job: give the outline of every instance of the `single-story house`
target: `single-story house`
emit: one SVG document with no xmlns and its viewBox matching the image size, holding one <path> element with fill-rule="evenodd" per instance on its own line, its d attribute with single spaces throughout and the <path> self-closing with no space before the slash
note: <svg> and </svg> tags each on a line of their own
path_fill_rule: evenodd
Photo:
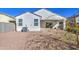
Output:
<svg viewBox="0 0 79 59">
<path fill-rule="evenodd" d="M 71 17 L 71 21 L 75 21 L 76 19 L 76 22 L 79 26 L 79 14 L 77 15 L 75 15 Z"/>
<path fill-rule="evenodd" d="M 15 22 L 16 22 L 14 17 L 1 13 L 0 14 L 0 32 L 6 32 L 15 31 L 16 26 L 15 28 Z"/>
<path fill-rule="evenodd" d="M 40 31 L 42 27 L 43 28 L 47 28 L 60 29 L 64 29 L 65 31 L 66 23 L 66 18 L 52 12 L 45 9 L 41 9 L 33 13 L 27 12 L 22 14 L 18 16 L 16 16 L 16 29 L 17 31 L 21 31 L 24 27 L 27 27 L 29 31 Z"/>
<path fill-rule="evenodd" d="M 69 20 L 66 21 L 70 21 L 70 25 L 72 26 L 77 25 L 79 26 L 79 13 L 78 15 L 74 15 L 70 17 L 66 18 Z"/>
</svg>

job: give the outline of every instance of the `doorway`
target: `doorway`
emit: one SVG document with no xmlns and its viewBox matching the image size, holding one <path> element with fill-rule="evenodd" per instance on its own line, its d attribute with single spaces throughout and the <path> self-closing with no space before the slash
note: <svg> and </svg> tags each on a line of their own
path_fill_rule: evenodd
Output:
<svg viewBox="0 0 79 59">
<path fill-rule="evenodd" d="M 52 28 L 53 27 L 53 23 L 49 22 L 46 22 L 46 28 Z"/>
<path fill-rule="evenodd" d="M 62 31 L 63 29 L 63 22 L 59 22 L 59 27 Z"/>
</svg>

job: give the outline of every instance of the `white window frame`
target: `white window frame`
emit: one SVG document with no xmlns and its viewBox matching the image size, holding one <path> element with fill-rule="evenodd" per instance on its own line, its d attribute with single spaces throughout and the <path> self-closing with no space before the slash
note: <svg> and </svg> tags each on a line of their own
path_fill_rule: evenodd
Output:
<svg viewBox="0 0 79 59">
<path fill-rule="evenodd" d="M 18 26 L 22 26 L 23 24 L 23 20 L 22 19 L 18 19 Z"/>
<path fill-rule="evenodd" d="M 34 18 L 34 26 L 39 26 L 38 25 L 38 21 L 38 19 L 35 19 Z M 36 22 L 35 20 L 36 20 L 37 20 Z M 37 24 L 37 25 L 36 25 L 36 24 Z"/>
</svg>

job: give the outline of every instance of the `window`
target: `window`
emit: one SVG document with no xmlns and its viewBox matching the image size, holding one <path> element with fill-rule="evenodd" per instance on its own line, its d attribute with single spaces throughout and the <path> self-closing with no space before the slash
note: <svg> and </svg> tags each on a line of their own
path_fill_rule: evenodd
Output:
<svg viewBox="0 0 79 59">
<path fill-rule="evenodd" d="M 22 19 L 19 19 L 18 22 L 18 26 L 22 26 Z"/>
<path fill-rule="evenodd" d="M 79 23 L 79 17 L 76 18 L 76 23 Z"/>
<path fill-rule="evenodd" d="M 59 24 L 63 24 L 63 22 L 59 22 Z"/>
<path fill-rule="evenodd" d="M 34 26 L 38 26 L 38 19 L 34 19 Z"/>
</svg>

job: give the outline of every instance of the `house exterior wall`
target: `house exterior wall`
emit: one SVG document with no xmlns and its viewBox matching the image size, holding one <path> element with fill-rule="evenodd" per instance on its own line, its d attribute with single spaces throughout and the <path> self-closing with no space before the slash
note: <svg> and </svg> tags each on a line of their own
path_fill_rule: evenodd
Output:
<svg viewBox="0 0 79 59">
<path fill-rule="evenodd" d="M 29 13 L 26 13 L 17 17 L 16 18 L 16 29 L 17 31 L 21 31 L 23 27 L 27 26 L 28 30 L 31 31 L 40 31 L 40 17 L 31 13 L 27 12 Z M 18 26 L 18 22 L 19 24 L 18 20 L 21 19 L 23 20 L 23 25 L 22 26 Z M 34 26 L 34 19 L 38 19 L 38 26 Z"/>
<path fill-rule="evenodd" d="M 79 25 L 79 16 L 77 16 L 76 19 L 76 23 L 78 23 Z"/>
<path fill-rule="evenodd" d="M 15 31 L 15 25 L 12 23 L 8 23 L 0 22 L 0 32 L 6 32 Z"/>
</svg>

